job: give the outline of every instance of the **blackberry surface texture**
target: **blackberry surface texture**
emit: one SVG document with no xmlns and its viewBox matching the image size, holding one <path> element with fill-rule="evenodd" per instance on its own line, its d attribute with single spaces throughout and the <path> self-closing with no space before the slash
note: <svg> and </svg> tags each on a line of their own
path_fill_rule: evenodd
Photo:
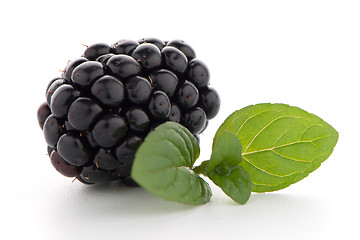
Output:
<svg viewBox="0 0 360 240">
<path fill-rule="evenodd" d="M 69 61 L 60 77 L 54 78 L 46 86 L 45 102 L 41 104 L 37 112 L 39 125 L 43 132 L 51 162 L 55 169 L 64 176 L 73 177 L 85 184 L 93 184 L 121 180 L 125 185 L 132 186 L 138 185 L 131 179 L 130 174 L 136 151 L 143 141 L 147 134 L 166 121 L 173 121 L 181 124 L 190 130 L 199 142 L 199 134 L 203 132 L 207 126 L 209 121 L 217 115 L 220 107 L 220 99 L 217 91 L 209 86 L 209 71 L 205 63 L 198 59 L 193 48 L 182 40 L 163 41 L 156 38 L 144 38 L 137 41 L 131 40 L 120 40 L 113 44 L 99 43 L 88 46 L 83 55 L 78 58 Z"/>
</svg>

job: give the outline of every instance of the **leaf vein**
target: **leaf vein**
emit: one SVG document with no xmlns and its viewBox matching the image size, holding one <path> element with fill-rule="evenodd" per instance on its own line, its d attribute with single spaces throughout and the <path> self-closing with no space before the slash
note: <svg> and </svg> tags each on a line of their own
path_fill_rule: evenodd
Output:
<svg viewBox="0 0 360 240">
<path fill-rule="evenodd" d="M 277 143 L 281 138 L 289 129 L 288 129 L 284 131 L 278 138 L 275 142 L 273 146 L 274 147 L 275 147 Z"/>
<path fill-rule="evenodd" d="M 248 121 L 252 118 L 256 116 L 265 112 L 269 112 L 271 110 L 267 110 L 260 112 L 253 115 L 247 118 L 242 124 L 236 132 L 235 135 L 239 135 L 238 134 L 247 121 Z M 233 124 L 232 123 L 239 117 L 244 115 L 238 115 L 229 125 L 227 129 L 228 130 L 229 130 L 229 126 Z"/>
<path fill-rule="evenodd" d="M 311 127 L 316 126 L 323 126 L 319 124 L 312 124 L 310 125 L 306 128 L 304 130 L 300 136 L 299 140 L 300 142 L 302 138 L 306 131 L 308 131 Z"/>
<path fill-rule="evenodd" d="M 154 142 L 154 143 L 157 142 L 165 141 L 170 143 L 176 150 L 179 154 L 185 163 L 187 163 L 186 159 L 182 154 L 181 152 L 173 142 L 166 138 L 159 140 Z M 173 162 L 169 160 L 169 161 L 173 163 Z"/>
<path fill-rule="evenodd" d="M 171 182 L 167 185 L 162 187 L 159 187 L 159 189 L 166 189 L 174 185 L 176 181 L 178 174 L 178 169 L 176 169 L 174 176 L 174 177 Z"/>
<path fill-rule="evenodd" d="M 309 163 L 313 160 L 307 160 L 309 161 L 305 160 L 302 160 L 294 158 L 289 157 L 281 154 L 275 151 L 276 150 L 271 150 L 271 151 L 281 157 L 291 160 L 298 162 L 304 162 Z"/>
<path fill-rule="evenodd" d="M 280 145 L 265 149 L 262 149 L 250 152 L 244 152 L 241 156 L 253 154 L 266 151 L 273 151 L 271 150 L 276 149 L 289 146 L 292 145 L 300 143 L 311 143 L 318 147 L 319 146 L 312 142 L 332 135 L 326 135 L 315 138 L 311 140 L 299 141 L 288 143 L 281 145 Z"/>
<path fill-rule="evenodd" d="M 244 159 L 255 168 L 262 172 L 263 172 L 269 175 L 281 178 L 287 177 L 297 173 L 299 172 L 294 172 L 290 174 L 282 175 L 274 174 L 266 171 L 266 169 L 263 169 L 259 167 L 254 164 L 249 160 L 247 158 L 243 157 L 243 159 Z"/>
<path fill-rule="evenodd" d="M 191 158 L 193 157 L 193 154 L 191 154 L 184 139 L 182 135 L 173 129 L 171 129 L 169 130 L 177 134 L 181 139 L 185 146 L 185 149 L 187 153 L 188 153 L 188 158 L 187 157 L 186 159 L 184 155 L 183 157 L 186 163 L 187 162 L 189 165 L 189 162 L 185 160 L 188 159 L 189 157 L 189 160 L 192 161 L 192 159 L 190 159 Z M 192 144 L 190 144 L 192 149 L 193 151 L 193 147 Z M 179 152 L 182 152 L 179 150 L 178 148 Z"/>
<path fill-rule="evenodd" d="M 301 118 L 297 116 L 280 116 L 276 118 L 271 121 L 266 125 L 255 135 L 246 148 L 244 152 L 246 153 L 246 152 L 250 146 L 251 146 L 254 141 L 262 131 L 263 131 L 272 124 L 276 121 L 283 118 Z"/>
</svg>

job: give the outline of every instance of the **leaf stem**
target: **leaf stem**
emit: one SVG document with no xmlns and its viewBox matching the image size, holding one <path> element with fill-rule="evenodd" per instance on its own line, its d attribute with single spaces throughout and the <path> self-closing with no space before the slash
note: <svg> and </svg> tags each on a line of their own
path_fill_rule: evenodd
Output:
<svg viewBox="0 0 360 240">
<path fill-rule="evenodd" d="M 197 174 L 204 174 L 202 175 L 207 176 L 207 172 L 208 166 L 210 160 L 205 160 L 207 161 L 203 161 L 200 165 L 193 168 L 192 170 Z"/>
</svg>

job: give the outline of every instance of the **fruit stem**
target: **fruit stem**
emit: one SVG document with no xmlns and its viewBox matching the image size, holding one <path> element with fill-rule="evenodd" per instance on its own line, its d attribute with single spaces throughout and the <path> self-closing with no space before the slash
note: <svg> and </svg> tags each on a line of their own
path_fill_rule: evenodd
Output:
<svg viewBox="0 0 360 240">
<path fill-rule="evenodd" d="M 202 175 L 207 176 L 207 171 L 208 165 L 210 160 L 205 160 L 207 161 L 204 161 L 198 166 L 192 168 L 193 171 L 197 174 L 204 174 Z"/>
</svg>

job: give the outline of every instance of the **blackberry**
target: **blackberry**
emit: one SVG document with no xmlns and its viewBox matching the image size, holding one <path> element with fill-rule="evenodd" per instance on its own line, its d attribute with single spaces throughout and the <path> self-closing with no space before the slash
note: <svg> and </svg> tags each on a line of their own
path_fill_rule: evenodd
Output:
<svg viewBox="0 0 360 240">
<path fill-rule="evenodd" d="M 177 99 L 180 106 L 185 109 L 188 109 L 195 106 L 198 102 L 199 97 L 199 93 L 197 88 L 191 82 L 185 81 L 183 85 L 179 88 L 178 95 L 178 99 Z"/>
<path fill-rule="evenodd" d="M 115 55 L 112 53 L 107 53 L 109 54 L 102 55 L 97 58 L 96 61 L 101 63 L 105 66 L 103 67 L 106 67 L 106 65 L 109 59 L 113 56 Z"/>
<path fill-rule="evenodd" d="M 120 106 L 120 104 L 124 101 L 125 97 L 125 91 L 123 83 L 117 78 L 109 75 L 106 75 L 99 78 L 99 79 L 95 81 L 91 88 L 91 94 L 99 101 L 104 105 L 113 106 Z"/>
<path fill-rule="evenodd" d="M 218 94 L 213 88 L 209 87 L 209 71 L 205 64 L 197 58 L 194 49 L 188 44 L 181 40 L 165 41 L 155 38 L 144 38 L 137 41 L 129 40 L 121 40 L 112 45 L 101 43 L 90 45 L 81 57 L 69 61 L 60 77 L 52 79 L 46 87 L 46 100 L 38 109 L 37 116 L 39 124 L 44 134 L 49 156 L 55 169 L 63 175 L 69 177 L 74 177 L 79 181 L 85 184 L 91 184 L 119 180 L 124 184 L 130 186 L 138 186 L 130 177 L 132 164 L 137 150 L 149 132 L 153 131 L 159 125 L 167 121 L 172 121 L 180 123 L 189 129 L 199 141 L 199 134 L 205 130 L 209 120 L 217 115 L 220 105 L 220 99 Z"/>
<path fill-rule="evenodd" d="M 164 92 L 160 91 L 156 91 L 154 92 L 149 105 L 149 109 L 152 115 L 155 119 L 162 120 L 166 119 L 170 114 L 171 110 L 171 103 L 168 97 Z"/>
<path fill-rule="evenodd" d="M 75 68 L 71 76 L 72 81 L 76 84 L 82 86 L 80 87 L 85 87 L 90 85 L 98 78 L 104 75 L 104 69 L 103 65 L 99 62 L 93 61 L 90 61 L 82 63 Z"/>
<path fill-rule="evenodd" d="M 43 129 L 44 125 L 45 122 L 48 117 L 51 113 L 51 111 L 47 103 L 43 103 L 43 105 L 42 103 L 38 109 L 37 116 L 37 117 L 40 128 Z"/>
<path fill-rule="evenodd" d="M 209 75 L 209 71 L 207 67 L 201 60 L 197 59 L 194 59 L 190 61 L 188 70 L 188 74 L 189 80 L 195 84 L 198 88 L 202 88 L 207 86 L 208 85 L 210 76 Z"/>
<path fill-rule="evenodd" d="M 161 66 L 162 62 L 162 57 L 161 53 L 159 49 L 156 45 L 149 43 L 144 43 L 135 48 L 135 49 L 132 55 L 132 56 L 136 61 L 140 63 L 143 69 L 148 70 L 148 71 Z"/>
<path fill-rule="evenodd" d="M 150 73 L 149 77 L 153 86 L 155 90 L 160 90 L 166 93 L 168 97 L 172 97 L 178 85 L 178 80 L 177 75 L 165 69 L 160 69 L 162 70 L 154 71 Z"/>
<path fill-rule="evenodd" d="M 62 127 L 61 129 L 62 124 L 62 120 L 57 118 L 52 114 L 48 116 L 44 124 L 43 129 L 44 134 L 46 143 L 49 145 L 47 146 L 55 147 L 57 144 L 59 138 L 60 138 L 62 131 Z"/>
<path fill-rule="evenodd" d="M 119 161 L 114 155 L 111 150 L 102 149 L 102 147 L 96 154 L 93 160 L 93 164 L 98 168 L 105 170 L 114 170 L 119 165 Z"/>
<path fill-rule="evenodd" d="M 81 97 L 80 97 L 74 101 L 70 106 L 68 112 L 68 123 L 70 124 L 69 128 L 73 127 L 72 128 L 80 131 L 89 130 L 90 127 L 94 121 L 97 116 L 102 112 L 102 108 L 94 101 L 89 98 Z M 68 127 L 67 128 L 69 131 Z"/>
<path fill-rule="evenodd" d="M 123 54 L 130 55 L 135 48 L 139 45 L 139 43 L 133 40 L 119 40 L 113 45 L 114 53 L 117 54 Z"/>
<path fill-rule="evenodd" d="M 201 94 L 200 95 L 200 102 L 202 106 L 202 107 L 206 113 L 206 115 L 207 119 L 211 119 L 215 117 L 217 114 L 219 110 L 220 106 L 220 98 L 216 90 L 212 88 L 208 87 L 205 88 L 207 89 L 202 90 Z"/>
<path fill-rule="evenodd" d="M 47 146 L 47 152 L 49 156 L 50 156 L 53 150 L 54 150 L 56 149 L 50 146 Z"/>
<path fill-rule="evenodd" d="M 181 74 L 185 72 L 187 68 L 188 64 L 188 61 L 186 55 L 178 49 L 170 46 L 166 46 L 162 51 L 162 55 L 163 54 L 166 66 L 170 69 L 169 70 L 176 72 L 174 73 L 179 73 Z"/>
<path fill-rule="evenodd" d="M 50 159 L 53 166 L 58 172 L 67 177 L 76 177 L 79 173 L 79 168 L 75 166 L 70 164 L 63 159 L 58 153 L 55 149 L 51 152 Z"/>
<path fill-rule="evenodd" d="M 50 107 L 53 115 L 57 117 L 62 118 L 66 116 L 69 108 L 71 104 L 76 98 L 80 96 L 80 92 L 76 90 L 73 86 L 65 84 L 56 89 L 56 90 L 51 98 L 51 105 Z"/>
<path fill-rule="evenodd" d="M 176 48 L 183 52 L 186 57 L 187 57 L 189 61 L 195 58 L 196 56 L 194 49 L 188 44 L 182 40 L 172 40 L 167 43 L 167 46 L 171 46 Z"/>
<path fill-rule="evenodd" d="M 139 105 L 147 103 L 151 96 L 152 92 L 152 87 L 149 81 L 146 79 L 142 77 L 138 76 L 134 76 L 127 81 L 126 86 L 128 101 L 129 101 L 134 104 L 138 104 Z"/>
<path fill-rule="evenodd" d="M 88 46 L 84 53 L 84 58 L 91 60 L 96 60 L 99 56 L 104 55 L 110 53 L 111 49 L 111 46 L 105 43 L 98 43 Z"/>
<path fill-rule="evenodd" d="M 85 182 L 90 183 L 102 183 L 111 180 L 111 175 L 112 177 L 111 171 L 108 171 L 100 169 L 93 165 L 89 165 L 91 166 L 87 166 L 83 167 L 82 172 L 81 170 L 80 176 Z"/>
<path fill-rule="evenodd" d="M 62 75 L 62 77 L 67 83 L 71 83 L 71 77 L 72 73 L 76 67 L 82 63 L 83 63 L 88 61 L 89 60 L 83 57 L 81 57 L 72 60 L 68 62 L 67 66 L 66 66 Z"/>
<path fill-rule="evenodd" d="M 139 44 L 150 43 L 155 45 L 161 50 L 163 49 L 166 44 L 164 41 L 156 38 L 143 38 L 139 40 L 138 41 Z"/>
<path fill-rule="evenodd" d="M 150 120 L 146 112 L 143 110 L 139 108 L 130 108 L 126 113 L 127 121 L 129 124 L 129 128 L 135 132 L 145 132 L 147 129 L 150 123 Z"/>
<path fill-rule="evenodd" d="M 172 104 L 170 114 L 168 118 L 169 121 L 175 122 L 179 123 L 181 118 L 181 111 L 179 107 L 175 104 Z"/>
<path fill-rule="evenodd" d="M 64 133 L 59 139 L 57 143 L 56 148 L 60 156 L 67 162 L 75 166 L 83 166 L 88 163 L 90 159 L 91 151 L 84 145 L 83 140 L 79 137 L 76 136 L 69 133 Z"/>
<path fill-rule="evenodd" d="M 135 155 L 137 148 L 139 147 L 143 140 L 143 138 L 138 136 L 134 134 L 130 134 L 115 150 L 116 157 L 121 163 L 122 164 L 131 164 Z"/>
<path fill-rule="evenodd" d="M 206 114 L 202 108 L 198 107 L 186 113 L 182 122 L 180 123 L 190 130 L 193 134 L 197 134 L 201 132 L 206 125 Z"/>
<path fill-rule="evenodd" d="M 47 88 L 46 95 L 46 100 L 49 107 L 51 104 L 51 100 L 52 96 L 57 89 L 58 88 L 64 84 L 64 79 L 60 78 L 55 78 L 57 79 L 52 80 L 48 86 Z"/>
<path fill-rule="evenodd" d="M 96 143 L 100 146 L 106 148 L 110 148 L 114 146 L 126 135 L 128 128 L 127 124 L 124 118 L 116 114 L 108 114 L 100 118 L 93 128 L 92 133 L 92 135 Z"/>
<path fill-rule="evenodd" d="M 115 55 L 113 56 L 107 61 L 106 66 L 109 70 L 112 75 L 125 79 L 131 76 L 139 74 L 141 70 L 141 68 L 138 62 L 133 58 L 129 56 L 120 54 L 119 55 Z"/>
</svg>

